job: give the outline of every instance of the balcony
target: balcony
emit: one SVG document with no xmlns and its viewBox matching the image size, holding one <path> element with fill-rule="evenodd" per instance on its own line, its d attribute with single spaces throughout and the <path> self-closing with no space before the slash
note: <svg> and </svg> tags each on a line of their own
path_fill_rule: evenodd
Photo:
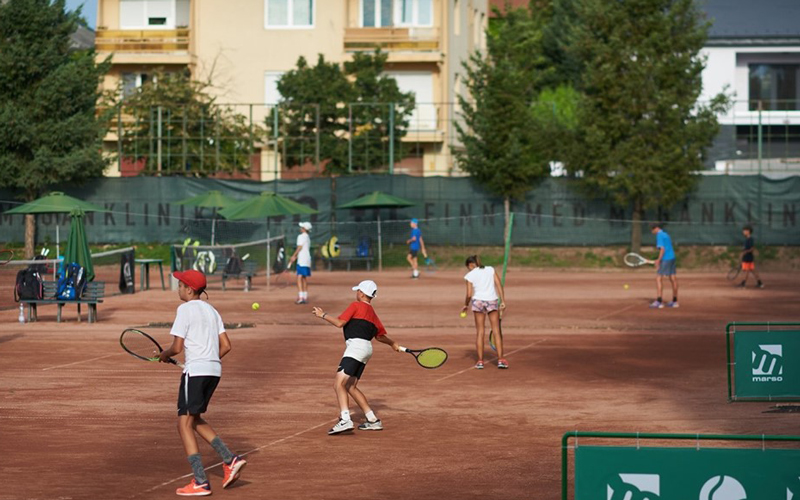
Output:
<svg viewBox="0 0 800 500">
<path fill-rule="evenodd" d="M 96 33 L 95 46 L 98 53 L 114 53 L 113 63 L 118 64 L 189 64 L 193 61 L 190 52 L 190 29 L 156 30 L 109 30 L 98 28 Z"/>
<path fill-rule="evenodd" d="M 345 28 L 344 47 L 346 52 L 371 51 L 379 48 L 389 54 L 389 62 L 438 62 L 443 58 L 440 41 L 440 30 L 436 28 L 399 28 L 395 27 L 379 28 L 356 28 Z"/>
</svg>

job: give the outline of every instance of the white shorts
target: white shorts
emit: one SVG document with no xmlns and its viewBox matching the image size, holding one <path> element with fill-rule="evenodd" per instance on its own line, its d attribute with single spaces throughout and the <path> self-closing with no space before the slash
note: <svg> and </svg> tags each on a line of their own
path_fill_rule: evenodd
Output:
<svg viewBox="0 0 800 500">
<path fill-rule="evenodd" d="M 373 351 L 371 342 L 364 339 L 355 338 L 346 340 L 346 348 L 342 357 L 350 357 L 362 363 L 366 363 L 371 358 Z"/>
</svg>

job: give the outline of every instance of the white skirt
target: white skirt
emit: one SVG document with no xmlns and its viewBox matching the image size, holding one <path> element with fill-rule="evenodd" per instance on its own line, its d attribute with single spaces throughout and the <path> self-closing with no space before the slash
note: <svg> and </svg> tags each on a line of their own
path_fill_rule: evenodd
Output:
<svg viewBox="0 0 800 500">
<path fill-rule="evenodd" d="M 349 357 L 366 364 L 372 355 L 373 351 L 371 342 L 364 339 L 355 338 L 346 340 L 346 348 L 342 357 Z"/>
</svg>

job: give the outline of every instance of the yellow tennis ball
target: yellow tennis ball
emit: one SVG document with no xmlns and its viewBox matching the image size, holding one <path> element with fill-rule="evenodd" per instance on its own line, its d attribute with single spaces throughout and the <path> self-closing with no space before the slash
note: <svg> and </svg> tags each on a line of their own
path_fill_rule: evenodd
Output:
<svg viewBox="0 0 800 500">
<path fill-rule="evenodd" d="M 259 303 L 255 302 L 251 306 L 253 310 L 258 310 L 260 307 Z"/>
<path fill-rule="evenodd" d="M 624 284 L 623 288 L 626 290 L 629 289 L 629 285 L 628 284 Z"/>
<path fill-rule="evenodd" d="M 466 311 L 462 311 L 460 314 L 461 319 L 462 318 L 466 318 L 467 317 L 467 313 Z"/>
</svg>

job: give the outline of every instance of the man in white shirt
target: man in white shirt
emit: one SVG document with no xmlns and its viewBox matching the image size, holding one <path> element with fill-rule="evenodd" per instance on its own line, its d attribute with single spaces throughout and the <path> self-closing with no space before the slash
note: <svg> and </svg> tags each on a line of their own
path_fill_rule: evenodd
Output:
<svg viewBox="0 0 800 500">
<path fill-rule="evenodd" d="M 298 293 L 298 298 L 295 304 L 308 304 L 308 286 L 307 279 L 311 274 L 311 254 L 310 250 L 311 242 L 309 233 L 312 228 L 311 222 L 300 222 L 299 227 L 300 233 L 297 238 L 296 243 L 296 249 L 289 261 L 289 268 L 293 262 L 297 262 L 296 269 Z"/>
</svg>

